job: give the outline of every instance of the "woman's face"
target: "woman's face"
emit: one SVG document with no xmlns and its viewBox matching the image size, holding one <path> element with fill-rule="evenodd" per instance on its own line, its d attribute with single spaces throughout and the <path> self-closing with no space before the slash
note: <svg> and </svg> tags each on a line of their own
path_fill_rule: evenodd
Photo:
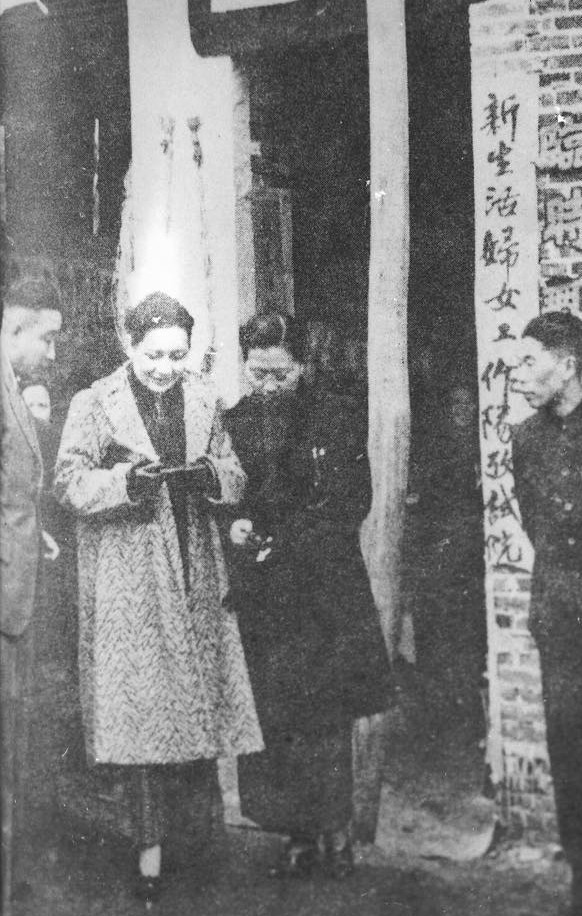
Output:
<svg viewBox="0 0 582 916">
<path fill-rule="evenodd" d="M 148 331 L 142 341 L 130 348 L 129 353 L 135 374 L 139 381 L 154 393 L 162 393 L 167 391 L 182 377 L 190 347 L 187 333 L 183 328 L 175 326 L 158 328 Z"/>
<path fill-rule="evenodd" d="M 295 392 L 303 372 L 303 367 L 283 346 L 274 346 L 265 349 L 259 348 L 254 348 L 249 351 L 245 365 L 247 379 L 254 393 L 268 399 L 272 399 Z"/>
</svg>

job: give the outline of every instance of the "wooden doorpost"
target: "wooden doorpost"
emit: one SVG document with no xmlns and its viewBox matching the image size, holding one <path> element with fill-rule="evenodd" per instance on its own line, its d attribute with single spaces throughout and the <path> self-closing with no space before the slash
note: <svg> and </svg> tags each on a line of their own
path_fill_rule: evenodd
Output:
<svg viewBox="0 0 582 916">
<path fill-rule="evenodd" d="M 368 355 L 369 398 L 369 449 L 373 487 L 373 508 L 362 530 L 362 543 L 375 599 L 379 610 L 390 655 L 394 657 L 398 651 L 413 659 L 411 626 L 404 627 L 399 597 L 399 578 L 404 504 L 407 483 L 410 419 L 407 355 L 407 294 L 409 255 L 408 202 L 408 102 L 404 0 L 367 0 L 370 97 L 371 169 L 370 176 L 371 241 L 369 271 L 369 332 Z M 354 732 L 355 788 L 355 834 L 360 839 L 369 842 L 374 840 L 380 798 L 385 724 L 383 716 L 359 721 Z"/>
<path fill-rule="evenodd" d="M 410 419 L 407 354 L 408 217 L 408 115 L 404 0 L 368 0 L 369 68 L 370 72 L 371 181 L 370 185 L 371 239 L 369 274 L 369 445 L 373 484 L 373 508 L 365 527 L 364 540 L 372 585 L 382 618 L 385 635 L 392 655 L 398 648 L 402 622 L 399 610 L 398 579 L 403 511 L 407 480 Z"/>
</svg>

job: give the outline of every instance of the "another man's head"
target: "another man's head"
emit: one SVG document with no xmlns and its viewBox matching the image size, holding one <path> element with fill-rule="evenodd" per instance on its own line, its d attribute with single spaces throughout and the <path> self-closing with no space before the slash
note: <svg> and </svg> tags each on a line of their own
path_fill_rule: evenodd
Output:
<svg viewBox="0 0 582 916">
<path fill-rule="evenodd" d="M 570 312 L 547 312 L 530 321 L 523 332 L 520 363 L 513 375 L 514 389 L 524 395 L 530 406 L 537 409 L 547 406 L 560 415 L 567 415 L 582 399 L 582 321 Z"/>
<path fill-rule="evenodd" d="M 2 335 L 5 352 L 16 375 L 30 374 L 47 367 L 55 360 L 55 342 L 62 326 L 61 304 L 58 292 L 54 286 L 45 280 L 28 279 L 15 284 L 6 291 L 3 298 Z"/>
</svg>

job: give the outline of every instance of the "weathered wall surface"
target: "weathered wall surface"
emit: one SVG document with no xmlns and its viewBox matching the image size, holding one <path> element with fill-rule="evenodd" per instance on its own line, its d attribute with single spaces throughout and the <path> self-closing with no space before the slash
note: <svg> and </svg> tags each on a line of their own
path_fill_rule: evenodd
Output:
<svg viewBox="0 0 582 916">
<path fill-rule="evenodd" d="M 526 322 L 541 311 L 568 308 L 580 314 L 582 305 L 582 0 L 487 0 L 471 7 L 476 253 L 475 297 L 479 359 L 482 461 L 489 649 L 490 714 L 489 759 L 509 819 L 531 830 L 552 828 L 553 806 L 537 654 L 527 628 L 532 551 L 520 523 L 512 481 L 510 425 L 525 416 L 524 406 L 510 390 L 510 373 L 517 357 L 517 341 Z"/>
<path fill-rule="evenodd" d="M 161 5 L 153 0 L 130 0 L 128 7 L 132 146 L 132 164 L 122 228 L 121 253 L 118 265 L 118 307 L 120 312 L 158 288 L 178 298 L 194 315 L 193 358 L 199 365 L 207 352 L 213 351 L 217 382 L 226 401 L 233 403 L 238 395 L 238 292 L 234 134 L 234 110 L 240 91 L 235 84 L 232 62 L 228 57 L 201 59 L 193 49 L 188 22 L 186 0 L 172 0 Z"/>
</svg>

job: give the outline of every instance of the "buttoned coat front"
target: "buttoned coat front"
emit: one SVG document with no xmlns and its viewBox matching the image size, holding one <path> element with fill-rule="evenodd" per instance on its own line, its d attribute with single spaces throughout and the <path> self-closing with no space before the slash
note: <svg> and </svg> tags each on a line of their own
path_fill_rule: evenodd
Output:
<svg viewBox="0 0 582 916">
<path fill-rule="evenodd" d="M 124 764 L 162 764 L 249 753 L 263 746 L 235 616 L 222 604 L 227 591 L 226 574 L 216 525 L 208 502 L 194 495 L 187 495 L 190 590 L 186 590 L 176 526 L 167 485 L 163 484 L 150 506 L 132 504 L 127 494 L 126 475 L 131 464 L 143 458 L 157 460 L 131 390 L 126 366 L 74 397 L 65 427 L 55 470 L 55 494 L 78 518 L 80 646 L 79 657 L 82 706 L 89 758 L 96 762 Z M 187 461 L 207 454 L 215 467 L 225 504 L 238 501 L 246 479 L 218 418 L 214 388 L 200 376 L 188 375 L 183 382 Z"/>
<path fill-rule="evenodd" d="M 541 410 L 513 429 L 513 462 L 516 492 L 523 524 L 535 550 L 530 617 L 530 628 L 537 639 L 552 633 L 555 639 L 559 630 L 565 639 L 579 637 L 581 628 L 582 596 L 582 404 L 563 420 L 548 409 Z"/>
</svg>

